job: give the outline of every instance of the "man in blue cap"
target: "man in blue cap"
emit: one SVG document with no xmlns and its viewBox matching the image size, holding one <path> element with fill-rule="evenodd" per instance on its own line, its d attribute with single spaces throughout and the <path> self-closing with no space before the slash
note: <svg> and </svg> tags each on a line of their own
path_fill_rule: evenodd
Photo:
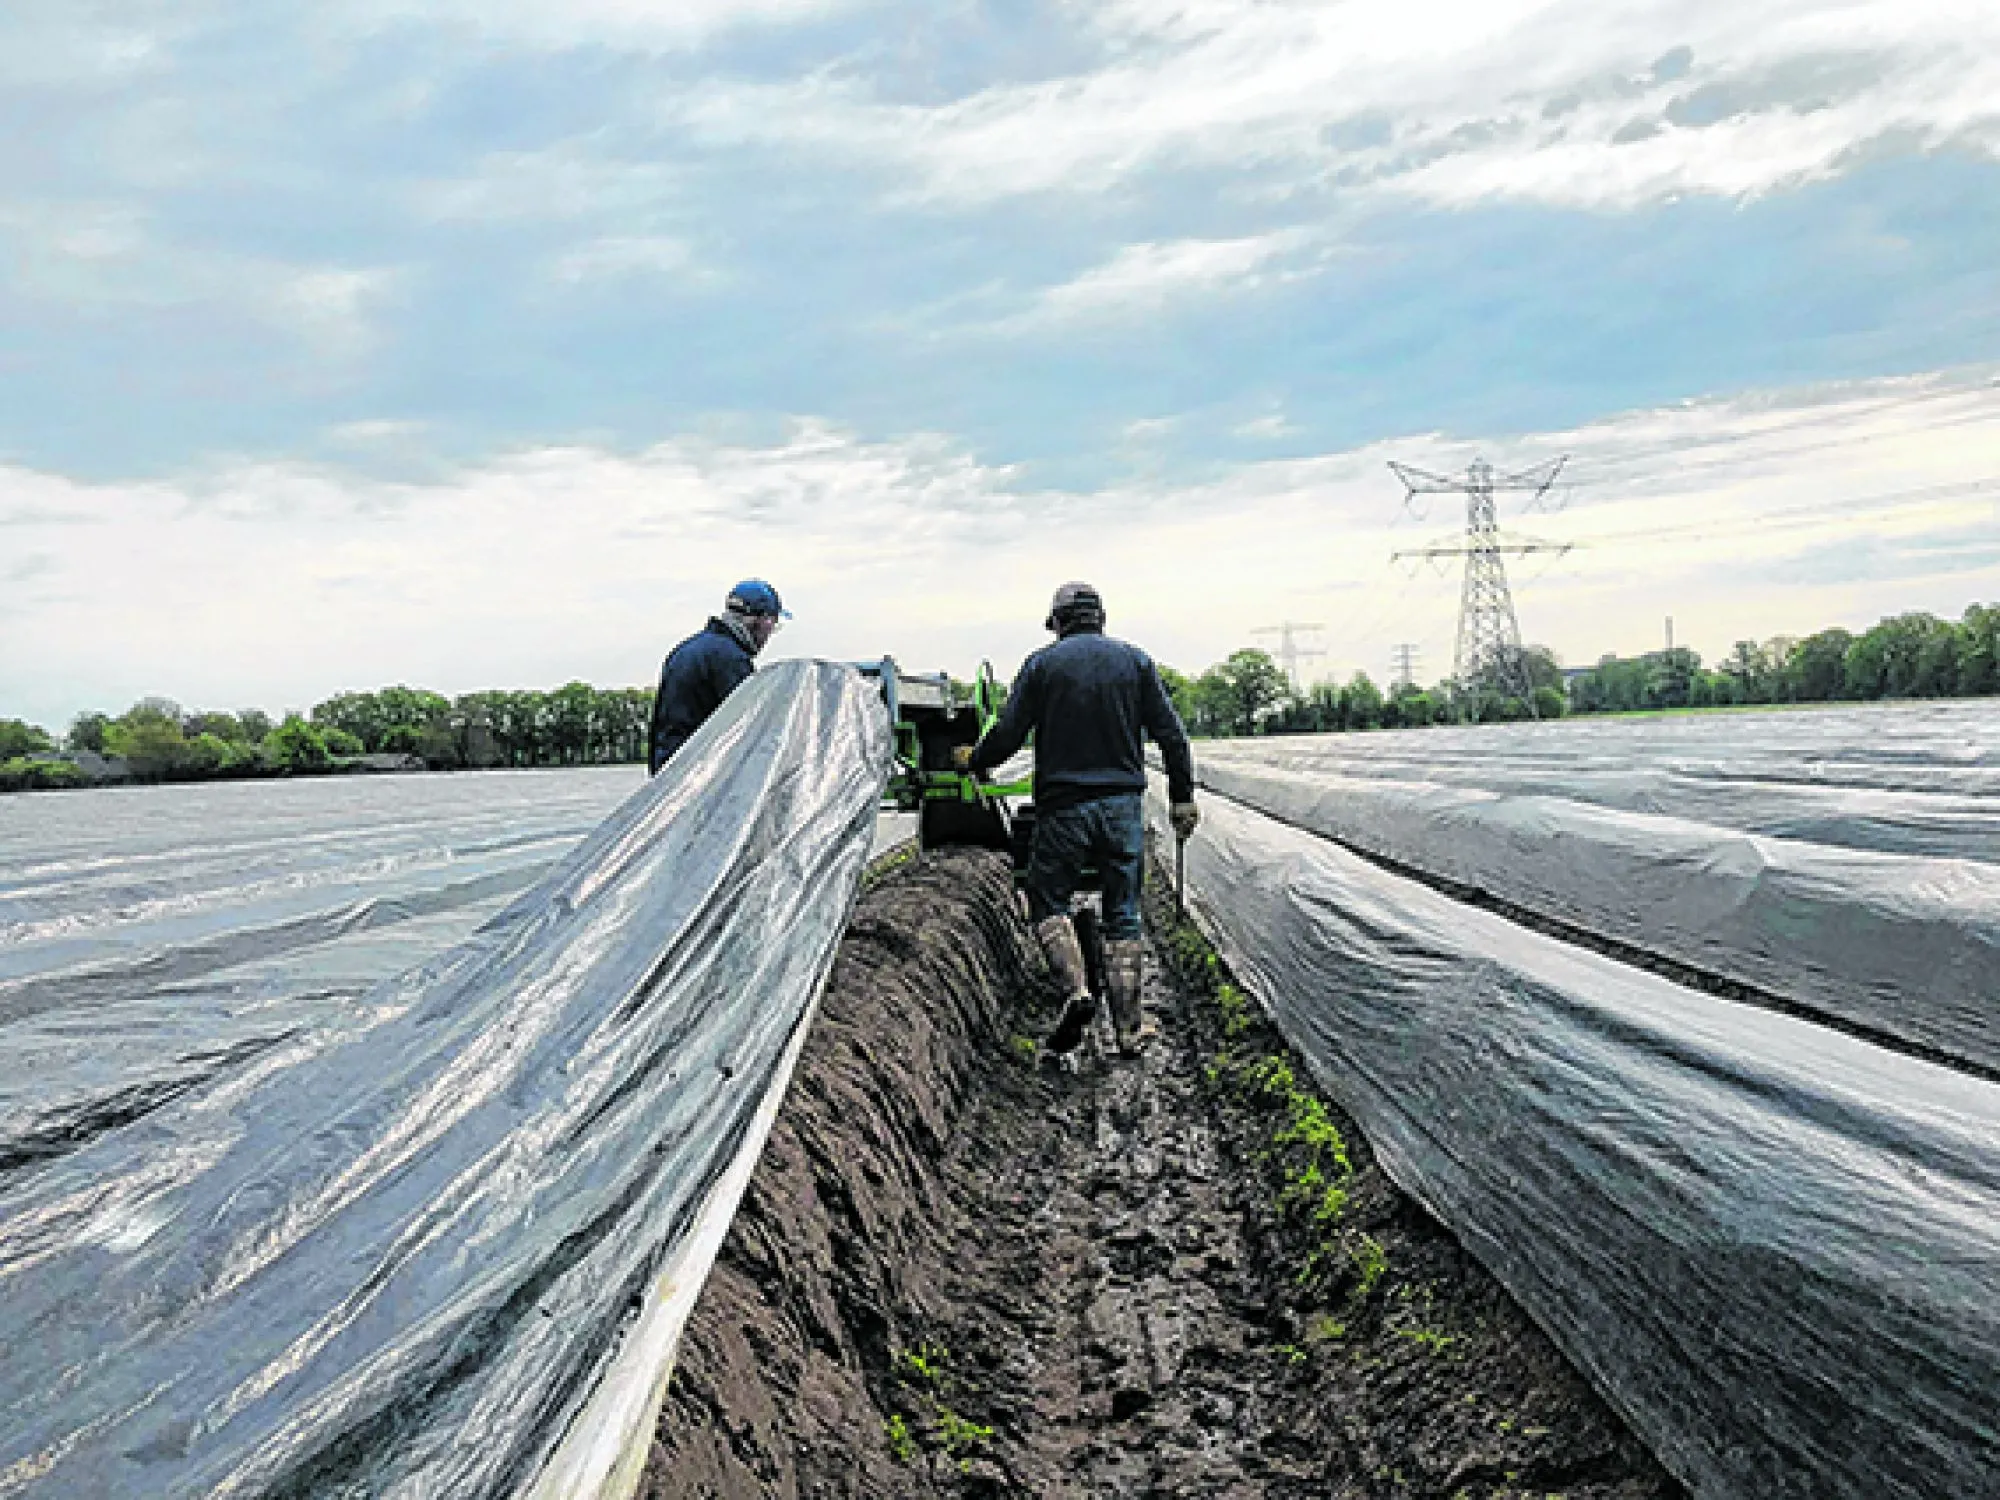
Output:
<svg viewBox="0 0 2000 1500">
<path fill-rule="evenodd" d="M 709 620 L 703 629 L 676 646 L 665 659 L 653 708 L 649 736 L 649 765 L 654 775 L 754 670 L 754 659 L 789 613 L 783 609 L 777 590 L 762 580 L 750 579 L 738 584 L 728 595 L 723 611 Z"/>
</svg>

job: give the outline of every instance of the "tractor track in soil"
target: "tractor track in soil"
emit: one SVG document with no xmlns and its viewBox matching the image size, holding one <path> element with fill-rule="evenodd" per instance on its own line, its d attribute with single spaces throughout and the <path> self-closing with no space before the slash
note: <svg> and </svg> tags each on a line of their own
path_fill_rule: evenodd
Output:
<svg viewBox="0 0 2000 1500">
<path fill-rule="evenodd" d="M 1393 1187 L 1351 1125 L 1331 1107 L 1352 1166 L 1338 1233 L 1380 1264 L 1302 1277 L 1309 1244 L 1274 1188 L 1269 1112 L 1211 1076 L 1217 1050 L 1281 1060 L 1284 1045 L 1262 1022 L 1238 1017 L 1228 1034 L 1206 975 L 1186 969 L 1184 933 L 1149 963 L 1146 999 L 1163 1033 L 1142 1058 L 1063 1071 L 1031 1055 L 1027 1040 L 1053 1025 L 1054 995 L 1013 901 L 1004 857 L 955 850 L 921 857 L 872 886 L 859 904 L 786 1105 L 685 1338 L 641 1491 L 652 1500 L 704 1497 L 1133 1496 L 1665 1500 L 1683 1493 L 1458 1242 Z M 1155 895 L 1148 918 L 1157 935 L 1173 923 Z"/>
</svg>

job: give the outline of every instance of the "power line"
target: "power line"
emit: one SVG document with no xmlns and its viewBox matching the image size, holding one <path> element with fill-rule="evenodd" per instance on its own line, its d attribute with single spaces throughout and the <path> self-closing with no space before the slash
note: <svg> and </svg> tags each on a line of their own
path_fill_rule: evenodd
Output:
<svg viewBox="0 0 2000 1500">
<path fill-rule="evenodd" d="M 1752 515 L 1709 522 L 1690 522 L 1593 534 L 1582 539 L 1575 545 L 1592 546 L 1614 541 L 1647 540 L 1694 534 L 1720 536 L 1758 530 L 1774 525 L 1781 527 L 1804 524 L 1838 515 L 1865 516 L 1872 510 L 1889 516 L 1903 510 L 1921 509 L 1943 500 L 1966 498 L 2000 488 L 2000 475 L 1982 478 L 1776 509 Z"/>
<path fill-rule="evenodd" d="M 1296 638 L 1298 634 L 1324 631 L 1324 624 L 1286 621 L 1277 625 L 1253 628 L 1253 635 L 1277 635 L 1280 639 L 1278 657 L 1295 693 L 1300 689 L 1298 667 L 1300 660 L 1325 657 L 1326 652 L 1320 648 L 1300 645 Z"/>
<path fill-rule="evenodd" d="M 1911 425 L 1892 432 L 1856 433 L 1783 447 L 1767 448 L 1754 446 L 1757 435 L 1747 435 L 1720 443 L 1699 443 L 1661 453 L 1622 454 L 1588 462 L 1586 467 L 1594 486 L 1601 483 L 1602 471 L 1638 463 L 1656 465 L 1698 448 L 1733 446 L 1746 450 L 1672 464 L 1661 477 L 1669 483 L 1687 476 L 1815 455 L 1867 443 L 1914 437 L 1960 427 L 2000 424 L 2000 411 L 1955 416 L 1945 420 Z"/>
<path fill-rule="evenodd" d="M 1578 461 L 1593 471 L 1636 464 L 1648 464 L 1709 448 L 1730 448 L 1892 411 L 1935 402 L 2000 395 L 2000 380 L 1983 384 L 1912 393 L 1860 405 L 1850 405 L 1802 414 L 1799 420 L 1769 425 L 1752 431 L 1681 437 L 1629 450 L 1600 459 L 1583 458 Z M 1770 456 L 1788 456 L 1861 441 L 1872 441 L 1888 434 L 1861 433 L 1777 452 Z M 1907 431 L 1920 431 L 2000 418 L 2000 412 L 1986 411 L 1950 417 L 1941 422 Z"/>
<path fill-rule="evenodd" d="M 1463 493 L 1468 503 L 1464 542 L 1397 551 L 1391 561 L 1407 558 L 1431 560 L 1453 557 L 1465 560 L 1454 677 L 1463 688 L 1485 683 L 1519 696 L 1533 712 L 1533 691 L 1524 660 L 1519 626 L 1505 572 L 1504 555 L 1565 554 L 1571 546 L 1529 539 L 1503 540 L 1498 528 L 1494 496 L 1499 491 L 1531 492 L 1538 501 L 1553 485 L 1567 459 L 1561 458 L 1515 474 L 1500 474 L 1482 459 L 1475 459 L 1463 477 L 1443 476 L 1393 461 L 1389 465 L 1406 487 L 1406 505 L 1417 494 Z"/>
</svg>

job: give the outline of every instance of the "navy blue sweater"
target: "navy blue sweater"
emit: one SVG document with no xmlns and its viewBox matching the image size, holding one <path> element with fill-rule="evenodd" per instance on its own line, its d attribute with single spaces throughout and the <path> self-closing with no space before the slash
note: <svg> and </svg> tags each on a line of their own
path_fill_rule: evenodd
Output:
<svg viewBox="0 0 2000 1500">
<path fill-rule="evenodd" d="M 753 654 L 733 632 L 719 620 L 711 619 L 705 628 L 678 645 L 665 659 L 653 708 L 649 736 L 649 765 L 654 775 L 690 736 L 709 718 L 733 690 L 755 673 Z"/>
<path fill-rule="evenodd" d="M 999 720 L 974 751 L 972 768 L 988 772 L 1019 751 L 1031 730 L 1035 736 L 1035 798 L 1038 808 L 1051 811 L 1107 796 L 1144 790 L 1147 783 L 1142 738 L 1148 734 L 1161 749 L 1173 802 L 1193 800 L 1193 761 L 1186 733 L 1150 658 L 1142 650 L 1093 630 L 1078 630 L 1029 657 L 1014 682 Z"/>
</svg>

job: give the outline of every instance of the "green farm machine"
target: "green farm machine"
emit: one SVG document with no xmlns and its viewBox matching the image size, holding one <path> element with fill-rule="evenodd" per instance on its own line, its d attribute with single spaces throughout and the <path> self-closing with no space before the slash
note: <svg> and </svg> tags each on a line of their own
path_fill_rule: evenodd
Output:
<svg viewBox="0 0 2000 1500">
<path fill-rule="evenodd" d="M 954 767 L 954 750 L 975 745 L 998 718 L 1005 697 L 987 662 L 967 688 L 943 674 L 906 673 L 887 657 L 858 667 L 879 682 L 895 735 L 897 760 L 884 794 L 883 808 L 916 813 L 919 848 L 978 847 L 1009 853 L 1017 889 L 1022 885 L 1032 847 L 1035 814 L 1032 777 L 993 782 Z M 1094 994 L 1104 992 L 1103 948 L 1095 902 L 1085 899 L 1072 914 Z M 1085 893 L 1102 889 L 1098 872 L 1086 869 L 1078 890 Z"/>
<path fill-rule="evenodd" d="M 954 751 L 975 745 L 997 719 L 1004 696 L 989 664 L 983 664 L 969 689 L 959 686 L 946 673 L 920 674 L 903 672 L 891 657 L 859 668 L 879 682 L 895 735 L 897 761 L 884 795 L 884 806 L 917 814 L 919 847 L 973 846 L 1012 852 L 1021 843 L 1016 866 L 1025 865 L 1026 846 L 1016 825 L 1032 819 L 1032 804 L 1009 805 L 1032 795 L 1032 781 L 992 782 L 955 768 Z"/>
</svg>

